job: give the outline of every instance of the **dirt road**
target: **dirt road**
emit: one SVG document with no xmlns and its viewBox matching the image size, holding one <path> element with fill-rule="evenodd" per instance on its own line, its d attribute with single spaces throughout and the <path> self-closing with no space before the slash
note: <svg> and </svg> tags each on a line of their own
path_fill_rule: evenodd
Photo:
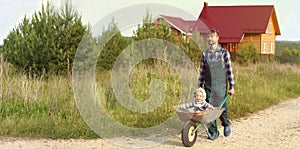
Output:
<svg viewBox="0 0 300 149">
<path fill-rule="evenodd" d="M 209 140 L 204 136 L 199 135 L 195 145 L 190 148 L 213 149 L 220 149 L 218 148 L 227 149 L 237 148 L 244 149 L 255 149 L 253 148 L 261 149 L 265 148 L 266 149 L 270 148 L 275 149 L 300 149 L 300 98 L 288 100 L 264 110 L 242 119 L 236 120 L 232 122 L 232 134 L 228 137 L 223 137 L 223 128 L 220 128 L 221 134 L 219 138 L 213 141 Z M 51 148 L 68 149 L 80 149 L 84 148 L 91 149 L 103 149 L 101 148 L 110 149 L 120 148 L 101 139 L 91 140 L 58 140 L 40 139 L 36 140 L 15 138 L 1 138 L 0 145 L 0 149 L 15 149 L 19 148 L 26 149 L 47 149 Z M 185 148 L 181 142 L 180 135 L 160 145 L 151 148 Z"/>
</svg>

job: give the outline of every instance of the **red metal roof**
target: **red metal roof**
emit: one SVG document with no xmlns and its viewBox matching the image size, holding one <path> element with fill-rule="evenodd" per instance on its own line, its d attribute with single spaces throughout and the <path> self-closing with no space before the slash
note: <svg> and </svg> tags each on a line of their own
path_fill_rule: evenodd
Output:
<svg viewBox="0 0 300 149">
<path fill-rule="evenodd" d="M 202 11 L 198 19 L 203 21 L 211 29 L 217 29 L 220 33 L 220 42 L 240 42 L 242 38 L 244 33 L 265 33 L 268 26 L 269 20 L 272 15 L 276 15 L 273 5 L 264 5 L 242 6 L 207 6 L 207 3 L 205 3 Z M 276 35 L 280 34 L 279 28 L 275 32 Z"/>
<path fill-rule="evenodd" d="M 171 26 L 182 32 L 182 33 L 186 33 L 186 30 L 188 30 L 188 35 L 189 33 L 191 34 L 196 29 L 201 32 L 207 32 L 208 28 L 209 29 L 202 21 L 203 20 L 183 20 L 182 18 L 176 17 L 167 16 L 161 15 L 161 17 L 165 18 Z"/>
</svg>

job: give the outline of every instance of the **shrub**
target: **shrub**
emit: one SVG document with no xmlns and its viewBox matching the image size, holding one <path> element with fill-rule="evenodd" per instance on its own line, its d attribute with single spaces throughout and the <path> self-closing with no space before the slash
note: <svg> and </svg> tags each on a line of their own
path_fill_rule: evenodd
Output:
<svg viewBox="0 0 300 149">
<path fill-rule="evenodd" d="M 246 66 L 250 64 L 248 63 L 254 63 L 258 62 L 259 58 L 259 56 L 256 49 L 255 44 L 254 46 L 253 42 L 250 42 L 250 43 L 246 45 L 242 45 L 239 52 L 237 52 L 237 56 L 236 59 L 238 63 L 242 65 L 246 65 Z"/>
</svg>

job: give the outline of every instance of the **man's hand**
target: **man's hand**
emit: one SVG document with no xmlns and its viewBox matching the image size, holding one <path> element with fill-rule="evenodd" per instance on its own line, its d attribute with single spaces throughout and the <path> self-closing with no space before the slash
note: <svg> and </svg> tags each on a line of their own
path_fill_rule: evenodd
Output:
<svg viewBox="0 0 300 149">
<path fill-rule="evenodd" d="M 228 91 L 230 92 L 228 92 L 231 96 L 235 94 L 235 92 L 232 88 L 231 90 Z"/>
</svg>

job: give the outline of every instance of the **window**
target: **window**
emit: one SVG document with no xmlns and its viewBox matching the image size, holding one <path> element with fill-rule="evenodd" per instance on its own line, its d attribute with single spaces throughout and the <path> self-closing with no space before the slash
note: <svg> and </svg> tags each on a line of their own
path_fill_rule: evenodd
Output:
<svg viewBox="0 0 300 149">
<path fill-rule="evenodd" d="M 266 42 L 264 42 L 263 45 L 263 52 L 261 53 L 266 53 Z"/>
<path fill-rule="evenodd" d="M 271 42 L 270 45 L 270 53 L 273 53 L 273 42 Z"/>
<path fill-rule="evenodd" d="M 232 48 L 235 49 L 236 49 L 236 44 L 234 43 L 232 43 Z"/>
<path fill-rule="evenodd" d="M 273 30 L 272 24 L 271 22 L 269 25 L 269 33 L 272 34 L 272 28 Z"/>
</svg>

